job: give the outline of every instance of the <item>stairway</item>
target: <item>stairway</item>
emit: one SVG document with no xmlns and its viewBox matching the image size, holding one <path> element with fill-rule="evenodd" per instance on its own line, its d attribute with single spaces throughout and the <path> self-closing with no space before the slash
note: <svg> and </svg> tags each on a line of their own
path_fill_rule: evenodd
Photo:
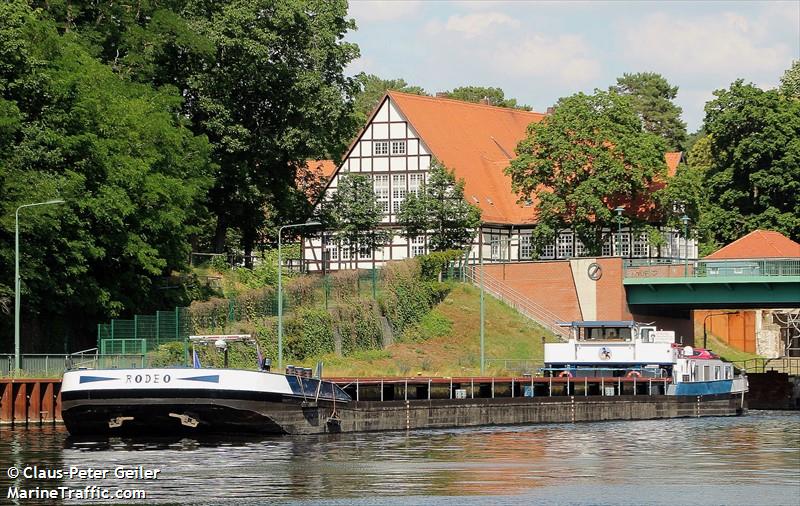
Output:
<svg viewBox="0 0 800 506">
<path fill-rule="evenodd" d="M 569 339 L 569 329 L 558 325 L 562 318 L 532 300 L 502 281 L 484 272 L 481 277 L 481 267 L 477 265 L 470 265 L 465 270 L 465 278 L 478 287 L 482 284 L 485 292 L 490 294 L 515 309 L 521 314 L 550 331 L 563 340 Z"/>
</svg>

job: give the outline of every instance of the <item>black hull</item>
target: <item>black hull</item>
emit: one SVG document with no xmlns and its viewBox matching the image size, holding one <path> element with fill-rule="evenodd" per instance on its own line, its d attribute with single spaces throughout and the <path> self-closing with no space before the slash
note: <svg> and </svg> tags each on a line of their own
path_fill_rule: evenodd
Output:
<svg viewBox="0 0 800 506">
<path fill-rule="evenodd" d="M 360 432 L 520 424 L 658 419 L 709 416 L 734 416 L 743 414 L 746 410 L 741 394 L 724 394 L 704 396 L 622 396 L 606 397 L 561 396 L 530 398 L 443 399 L 375 402 L 366 401 L 334 404 L 326 401 L 313 402 L 288 396 L 259 399 L 242 399 L 233 394 L 220 397 L 218 391 L 213 398 L 164 397 L 158 398 L 93 398 L 66 398 L 63 405 L 63 420 L 72 435 L 117 435 L 268 434 L 317 434 L 343 432 Z"/>
</svg>

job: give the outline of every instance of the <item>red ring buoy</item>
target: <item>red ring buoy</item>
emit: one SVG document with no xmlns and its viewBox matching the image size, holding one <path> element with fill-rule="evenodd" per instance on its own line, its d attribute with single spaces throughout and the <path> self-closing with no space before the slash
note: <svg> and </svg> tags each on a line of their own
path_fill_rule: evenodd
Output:
<svg viewBox="0 0 800 506">
<path fill-rule="evenodd" d="M 626 375 L 626 377 L 641 377 L 641 373 L 637 371 L 629 371 Z"/>
<path fill-rule="evenodd" d="M 573 376 L 571 372 L 567 370 L 563 370 L 565 371 L 561 371 L 558 376 L 561 377 L 573 377 Z"/>
</svg>

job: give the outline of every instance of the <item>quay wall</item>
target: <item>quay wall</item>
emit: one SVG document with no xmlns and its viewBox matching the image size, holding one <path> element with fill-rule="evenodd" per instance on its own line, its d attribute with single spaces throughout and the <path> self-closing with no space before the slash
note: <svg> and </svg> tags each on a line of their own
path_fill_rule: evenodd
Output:
<svg viewBox="0 0 800 506">
<path fill-rule="evenodd" d="M 7 424 L 52 423 L 61 421 L 61 399 L 60 395 L 61 379 L 40 379 L 0 378 L 0 424 Z"/>
</svg>

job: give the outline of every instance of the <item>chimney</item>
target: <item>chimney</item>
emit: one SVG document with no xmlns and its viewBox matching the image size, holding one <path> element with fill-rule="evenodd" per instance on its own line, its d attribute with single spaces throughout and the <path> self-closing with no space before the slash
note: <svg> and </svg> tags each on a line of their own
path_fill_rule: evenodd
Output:
<svg viewBox="0 0 800 506">
<path fill-rule="evenodd" d="M 435 96 L 437 97 L 435 98 L 445 98 L 447 97 L 447 93 L 445 92 L 436 92 Z"/>
<path fill-rule="evenodd" d="M 479 101 L 480 104 L 487 105 L 491 105 L 490 100 L 487 96 L 483 96 L 485 97 Z"/>
<path fill-rule="evenodd" d="M 546 115 L 550 116 L 551 115 L 555 113 L 556 108 L 555 106 L 551 106 L 546 108 Z"/>
</svg>

